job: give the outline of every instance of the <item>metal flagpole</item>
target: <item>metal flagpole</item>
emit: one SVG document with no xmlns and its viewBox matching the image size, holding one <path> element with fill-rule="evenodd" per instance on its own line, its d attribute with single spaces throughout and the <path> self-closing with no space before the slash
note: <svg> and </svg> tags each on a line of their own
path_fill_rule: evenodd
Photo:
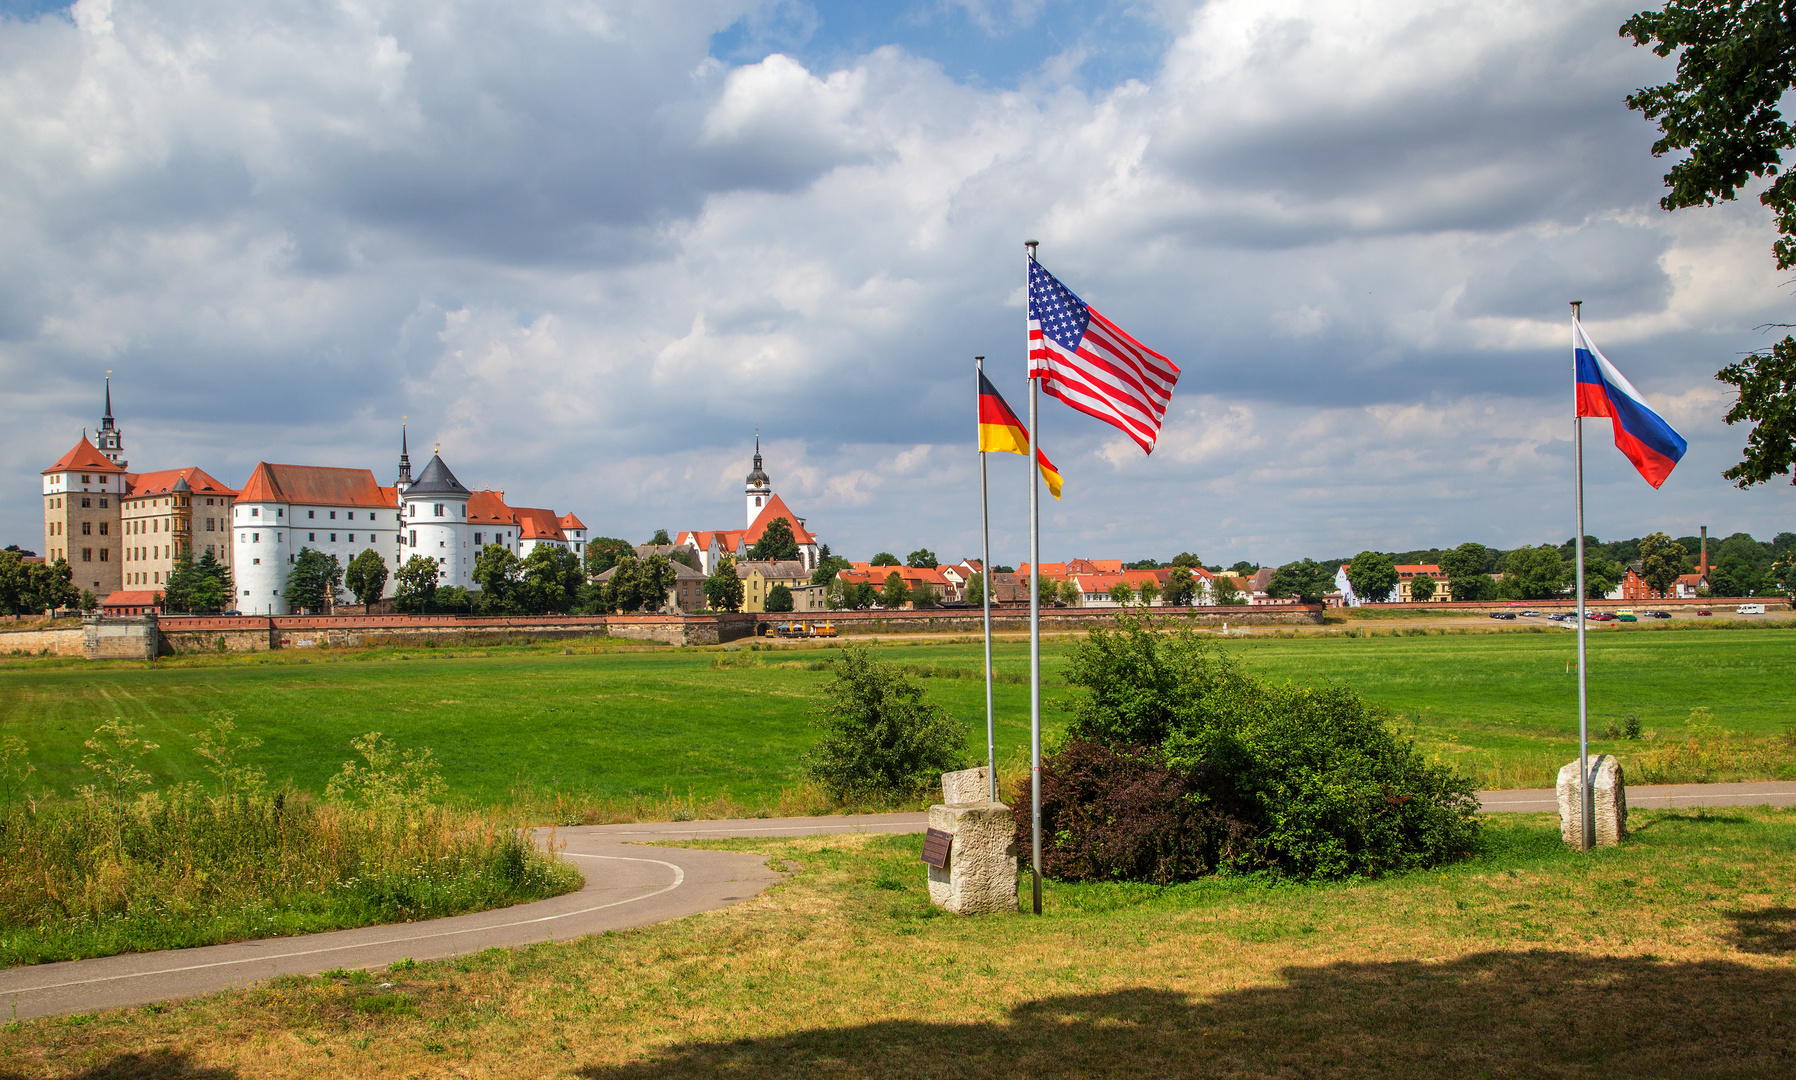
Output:
<svg viewBox="0 0 1796 1080">
<path fill-rule="evenodd" d="M 1575 582 L 1577 597 L 1577 637 L 1580 800 L 1581 814 L 1581 850 L 1588 851 L 1594 847 L 1594 799 L 1588 763 L 1588 709 L 1587 702 L 1584 519 L 1584 492 L 1581 420 L 1574 396 L 1574 416 L 1576 537 L 1575 542 L 1576 561 Z M 1574 337 L 1574 395 L 1576 391 L 1576 352 L 1582 345 L 1579 334 L 1582 301 L 1572 301 Z"/>
<path fill-rule="evenodd" d="M 1038 415 L 1038 380 L 1032 377 L 1029 381 L 1029 425 L 1030 605 L 1031 768 L 1031 792 L 1033 913 L 1042 915 L 1041 840 L 1041 737 L 1040 714 L 1040 602 L 1039 485 L 1037 421 Z M 1028 270 L 1035 263 L 1038 241 L 1027 241 L 1025 298 L 1028 294 Z M 1025 313 L 1027 321 L 1028 304 L 1026 300 Z M 1026 332 L 1026 354 L 1029 339 Z"/>
<path fill-rule="evenodd" d="M 983 582 L 984 648 L 985 688 L 988 749 L 989 801 L 998 802 L 998 783 L 995 765 L 995 751 L 991 622 L 991 604 L 992 578 L 989 539 L 989 515 L 987 477 L 987 457 L 978 428 L 977 411 L 983 371 L 983 356 L 976 356 L 976 437 L 978 441 L 981 479 L 982 545 L 981 571 Z"/>
</svg>

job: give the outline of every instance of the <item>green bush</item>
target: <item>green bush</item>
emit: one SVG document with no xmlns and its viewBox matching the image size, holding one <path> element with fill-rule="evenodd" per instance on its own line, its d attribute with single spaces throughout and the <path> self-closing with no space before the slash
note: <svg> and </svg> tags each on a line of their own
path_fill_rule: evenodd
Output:
<svg viewBox="0 0 1796 1080">
<path fill-rule="evenodd" d="M 958 721 L 925 699 L 924 692 L 893 665 L 874 659 L 865 647 L 853 647 L 832 664 L 833 679 L 822 688 L 826 701 L 818 710 L 817 723 L 824 733 L 806 757 L 807 774 L 838 800 L 911 797 L 936 781 L 940 773 L 960 768 L 966 753 L 966 732 Z"/>
<path fill-rule="evenodd" d="M 1044 759 L 1043 790 L 1057 792 L 1055 807 L 1044 807 L 1044 862 L 1072 880 L 1141 877 L 1158 881 L 1189 879 L 1210 869 L 1308 879 L 1369 876 L 1442 864 L 1469 854 L 1476 842 L 1478 809 L 1471 782 L 1443 766 L 1431 765 L 1390 725 L 1388 713 L 1343 687 L 1274 686 L 1241 672 L 1188 629 L 1167 629 L 1145 617 L 1123 616 L 1114 630 L 1095 629 L 1069 658 L 1068 681 L 1077 688 L 1066 742 Z"/>
</svg>

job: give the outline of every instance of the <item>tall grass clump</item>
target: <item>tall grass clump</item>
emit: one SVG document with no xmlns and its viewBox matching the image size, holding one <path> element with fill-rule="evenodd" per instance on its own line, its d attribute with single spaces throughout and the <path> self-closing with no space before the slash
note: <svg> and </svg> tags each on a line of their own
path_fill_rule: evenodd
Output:
<svg viewBox="0 0 1796 1080">
<path fill-rule="evenodd" d="M 114 719 L 97 730 L 84 760 L 94 777 L 72 797 L 19 797 L 29 767 L 14 740 L 0 748 L 6 803 L 0 810 L 0 967 L 319 931 L 458 914 L 557 895 L 579 887 L 580 873 L 534 845 L 525 832 L 489 813 L 454 810 L 439 804 L 443 784 L 428 751 L 399 751 L 375 732 L 353 742 L 361 761 L 347 762 L 322 801 L 290 789 L 270 790 L 261 771 L 238 761 L 256 740 L 237 737 L 230 719 L 220 718 L 192 738 L 215 782 L 153 789 L 140 762 L 160 747 L 141 738 L 136 726 Z"/>
<path fill-rule="evenodd" d="M 1122 615 L 1115 630 L 1096 629 L 1070 653 L 1066 679 L 1077 690 L 1065 739 L 1042 762 L 1043 870 L 1064 881 L 1133 880 L 1167 884 L 1217 872 L 1307 879 L 1373 876 L 1440 865 L 1471 854 L 1479 831 L 1473 783 L 1445 766 L 1429 762 L 1393 726 L 1391 714 L 1344 687 L 1273 685 L 1242 672 L 1191 629 L 1166 629 L 1149 619 Z M 1029 829 L 1029 798 L 1020 790 L 1013 801 L 1020 833 Z"/>
</svg>

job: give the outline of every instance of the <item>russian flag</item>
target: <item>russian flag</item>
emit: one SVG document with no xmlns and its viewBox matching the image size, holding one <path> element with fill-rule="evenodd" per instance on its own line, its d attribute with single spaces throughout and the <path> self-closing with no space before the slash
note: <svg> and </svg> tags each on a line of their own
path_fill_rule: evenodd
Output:
<svg viewBox="0 0 1796 1080">
<path fill-rule="evenodd" d="M 1574 361 L 1577 417 L 1612 417 L 1615 444 L 1654 488 L 1660 487 L 1686 451 L 1688 442 L 1648 405 L 1642 396 L 1593 344 L 1574 317 Z"/>
</svg>

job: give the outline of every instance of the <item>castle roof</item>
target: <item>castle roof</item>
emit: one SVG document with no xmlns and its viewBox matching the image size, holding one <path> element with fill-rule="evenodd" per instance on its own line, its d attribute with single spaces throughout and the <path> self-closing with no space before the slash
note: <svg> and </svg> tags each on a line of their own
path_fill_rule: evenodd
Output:
<svg viewBox="0 0 1796 1080">
<path fill-rule="evenodd" d="M 378 483 L 370 470 L 361 469 L 274 464 L 259 462 L 237 497 L 240 502 L 278 503 L 331 506 L 393 507 L 396 502 Z"/>
<path fill-rule="evenodd" d="M 439 455 L 434 454 L 416 482 L 407 491 L 407 497 L 422 495 L 438 495 L 468 497 L 471 493 L 453 474 L 443 462 Z"/>
<path fill-rule="evenodd" d="M 516 512 L 504 502 L 503 491 L 482 490 L 470 493 L 467 510 L 470 522 L 482 524 L 517 524 Z"/>
<path fill-rule="evenodd" d="M 570 512 L 559 519 L 558 523 L 563 530 L 574 529 L 585 530 L 586 526 L 578 519 L 576 515 Z"/>
<path fill-rule="evenodd" d="M 540 508 L 514 508 L 515 517 L 520 529 L 520 539 L 553 540 L 566 542 L 566 537 L 562 532 L 557 518 L 551 510 Z"/>
<path fill-rule="evenodd" d="M 190 494 L 234 496 L 238 493 L 196 466 L 179 469 L 127 475 L 127 490 L 130 498 L 165 494 L 180 490 L 180 484 L 187 483 Z"/>
<path fill-rule="evenodd" d="M 72 471 L 121 473 L 125 470 L 102 455 L 84 436 L 66 453 L 51 466 L 43 471 L 43 475 Z"/>
</svg>

